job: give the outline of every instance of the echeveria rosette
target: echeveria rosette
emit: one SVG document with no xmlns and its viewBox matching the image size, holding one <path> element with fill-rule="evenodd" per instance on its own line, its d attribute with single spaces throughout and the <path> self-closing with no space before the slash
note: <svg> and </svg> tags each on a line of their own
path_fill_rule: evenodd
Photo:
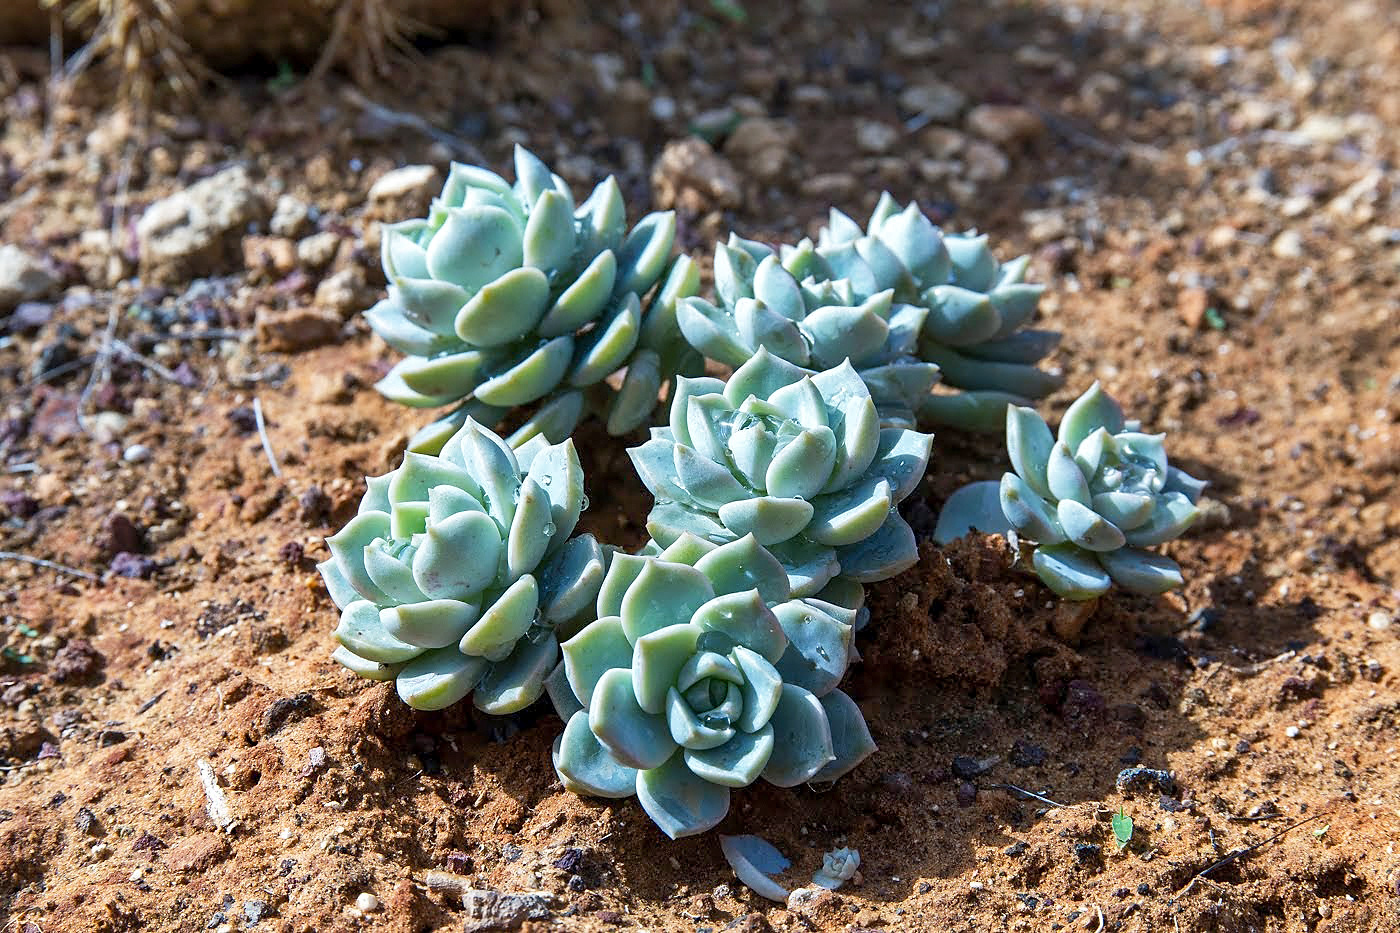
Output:
<svg viewBox="0 0 1400 933">
<path fill-rule="evenodd" d="M 577 208 L 568 185 L 528 151 L 516 147 L 514 184 L 484 168 L 455 164 L 427 217 L 385 226 L 381 260 L 389 285 L 388 296 L 365 313 L 372 330 L 405 356 L 376 387 L 388 398 L 409 406 L 431 408 L 457 404 L 456 410 L 418 432 L 408 449 L 435 454 L 468 416 L 492 426 L 518 406 L 536 405 L 535 413 L 509 439 L 515 447 L 539 433 L 554 441 L 567 437 L 587 410 L 599 412 L 614 435 L 629 432 L 645 423 L 667 378 L 695 362 L 677 358 L 674 304 L 699 289 L 698 269 L 687 256 L 671 261 L 676 222 L 673 212 L 649 214 L 628 231 L 624 204 L 617 183 L 610 176 Z"/>
<path fill-rule="evenodd" d="M 1041 417 L 1028 407 L 1011 406 L 1007 414 L 1007 450 L 1014 469 L 998 482 L 974 483 L 956 492 L 943 507 L 934 536 L 943 544 L 973 529 L 991 533 L 1010 532 L 1037 544 L 1031 561 L 1037 576 L 1058 594 L 1072 600 L 1092 599 L 1104 593 L 1115 583 L 1130 591 L 1154 596 L 1183 584 L 1178 564 L 1146 549 L 1179 537 L 1198 518 L 1197 502 L 1206 484 L 1168 463 L 1162 434 L 1142 434 L 1138 421 L 1126 421 L 1119 405 L 1096 383 L 1067 409 L 1056 438 Z"/>
<path fill-rule="evenodd" d="M 604 553 L 590 534 L 570 538 L 584 505 L 583 476 L 572 440 L 552 446 L 539 436 L 514 450 L 491 431 L 469 419 L 443 446 L 438 456 L 407 452 L 401 468 L 370 480 L 356 517 L 327 541 L 332 557 L 319 566 L 333 600 L 342 610 L 334 659 L 364 678 L 394 680 L 403 702 L 418 709 L 441 709 L 472 693 L 476 707 L 493 714 L 514 713 L 538 699 L 558 658 L 558 640 L 587 618 L 604 576 Z"/>
<path fill-rule="evenodd" d="M 1030 258 L 1024 256 L 1003 264 L 996 259 L 984 234 L 944 234 L 912 202 L 903 208 L 887 193 L 883 193 L 864 231 L 853 219 L 833 208 L 828 224 L 820 232 L 816 251 L 834 274 L 855 284 L 857 296 L 892 288 L 894 301 L 926 310 L 915 356 L 940 368 L 942 386 L 959 391 L 927 393 L 916 412 L 921 422 L 985 431 L 1000 430 L 1007 404 L 1025 405 L 1059 387 L 1062 377 L 1038 369 L 1035 364 L 1058 345 L 1059 333 L 1023 328 L 1033 315 L 1044 287 L 1023 281 Z"/>
<path fill-rule="evenodd" d="M 728 812 L 731 791 L 764 779 L 780 787 L 835 780 L 849 771 L 875 749 L 859 707 L 837 687 L 851 656 L 852 629 L 842 608 L 792 598 L 785 569 L 751 535 L 719 546 L 685 533 L 658 556 L 615 555 L 597 600 L 597 619 L 563 644 L 563 662 L 550 679 L 550 695 L 567 726 L 554 745 L 554 764 L 566 787 L 579 794 L 616 798 L 636 795 L 652 820 L 672 839 L 704 832 L 719 823 Z"/>
<path fill-rule="evenodd" d="M 896 509 L 923 478 L 933 437 L 903 428 L 882 428 L 869 388 L 849 362 L 814 374 L 761 348 L 725 382 L 710 377 L 678 378 L 667 427 L 653 429 L 650 441 L 629 451 L 640 477 L 657 500 L 648 516 L 647 531 L 661 547 L 668 547 L 687 532 L 710 542 L 723 543 L 751 535 L 778 558 L 787 569 L 795 596 L 814 596 L 831 584 L 869 583 L 889 578 L 915 564 L 918 555 L 914 535 Z"/>
<path fill-rule="evenodd" d="M 849 361 L 867 384 L 883 421 L 889 426 L 914 427 L 915 411 L 938 379 L 938 366 L 916 358 L 918 337 L 928 311 L 924 308 L 895 302 L 893 287 L 876 289 L 873 274 L 840 279 L 806 239 L 795 247 L 784 246 L 782 258 L 767 246 L 731 235 L 728 244 L 717 245 L 714 266 L 716 305 L 696 296 L 680 302 L 676 314 L 681 334 L 702 355 L 730 366 L 741 366 L 761 348 L 814 373 Z"/>
</svg>

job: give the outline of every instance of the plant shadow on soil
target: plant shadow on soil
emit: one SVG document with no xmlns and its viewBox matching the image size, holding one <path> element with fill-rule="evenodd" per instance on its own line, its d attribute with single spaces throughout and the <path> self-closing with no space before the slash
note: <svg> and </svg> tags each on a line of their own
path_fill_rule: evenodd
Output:
<svg viewBox="0 0 1400 933">
<path fill-rule="evenodd" d="M 1162 601 L 1115 593 L 1103 600 L 1074 647 L 1050 633 L 1057 609 L 1040 583 L 1009 568 L 1010 553 L 994 540 L 968 540 L 943 550 L 926 541 L 939 503 L 962 482 L 999 476 L 1004 456 L 998 438 L 967 438 L 940 431 L 929 480 L 903 509 L 924 539 L 921 565 L 903 577 L 871 588 L 872 624 L 858 639 L 865 662 L 854 666 L 844 686 L 864 709 L 880 751 L 832 789 L 781 789 L 760 783 L 737 793 L 720 832 L 760 834 L 793 859 L 792 886 L 820 863 L 820 852 L 842 843 L 860 848 L 867 878 L 860 895 L 881 901 L 903 901 L 920 879 L 952 878 L 977 862 L 979 849 L 1011 847 L 1048 807 L 1009 785 L 1070 805 L 1105 799 L 1124 767 L 1169 768 L 1172 752 L 1205 738 L 1186 712 L 1184 685 L 1192 669 L 1219 660 L 1244 664 L 1310 641 L 1315 610 L 1306 599 L 1294 606 L 1258 606 L 1251 595 L 1267 589 L 1253 564 L 1234 577 Z M 1170 64 L 1144 66 L 1131 52 L 1138 42 L 1097 23 L 1071 24 L 1048 10 L 1023 5 L 942 55 L 946 80 L 983 102 L 1036 102 L 1051 131 L 1033 157 L 1014 160 L 1011 195 L 977 217 L 994 236 L 1017 228 L 1021 211 L 1064 197 L 1144 195 L 1185 183 L 1169 170 L 1105 142 L 1080 113 L 1063 113 L 1059 102 L 1073 91 L 1036 66 L 1016 63 L 1013 52 L 1029 43 L 1079 62 L 1079 73 L 1104 72 L 1125 89 L 1112 106 L 1120 116 L 1172 105 Z M 548 751 L 557 725 L 546 708 L 514 717 L 508 729 L 522 729 L 513 751 L 461 733 L 463 714 L 417 716 L 414 731 L 459 742 L 462 752 L 440 754 L 444 774 L 500 769 L 499 790 L 515 800 L 521 817 L 550 800 L 559 807 Z M 712 833 L 665 847 L 683 871 L 657 871 L 659 836 L 634 803 L 589 801 L 565 804 L 611 822 L 600 856 L 636 897 L 658 903 L 673 898 L 675 879 L 728 879 Z M 611 542 L 640 544 L 646 501 L 618 444 L 586 429 L 580 444 L 593 505 L 580 526 Z M 848 25 L 866 41 L 799 50 L 813 65 L 815 81 L 877 81 L 886 47 L 858 24 L 858 5 L 833 5 L 834 36 Z M 1190 574 L 1209 574 L 1203 552 L 1216 533 L 1207 531 L 1171 549 Z M 1060 314 L 1065 343 L 1052 363 L 1095 351 L 1077 344 L 1074 318 Z M 809 171 L 835 170 L 845 150 L 801 152 Z M 1144 802 L 1152 811 L 1191 805 L 1180 794 Z M 1231 477 L 1182 461 L 1213 479 L 1216 491 L 1235 488 Z M 760 220 L 742 210 L 725 219 L 741 231 Z M 947 226 L 958 227 L 959 211 L 951 203 L 938 202 Z M 1105 816 L 1093 841 L 1107 850 L 1113 840 Z M 970 3 L 951 3 L 944 12 L 951 21 Z M 1057 410 L 1074 394 L 1067 390 L 1054 398 Z M 1028 869 L 1020 881 L 1033 887 L 1036 874 Z M 1255 523 L 1244 511 L 1235 527 Z M 386 767 L 395 744 L 385 738 Z M 1098 62 L 1111 46 L 1121 54 Z M 755 21 L 759 33 L 778 26 Z"/>
</svg>

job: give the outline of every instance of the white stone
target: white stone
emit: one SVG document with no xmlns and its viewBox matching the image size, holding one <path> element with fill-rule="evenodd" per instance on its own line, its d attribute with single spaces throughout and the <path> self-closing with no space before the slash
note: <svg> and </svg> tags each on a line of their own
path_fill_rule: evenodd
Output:
<svg viewBox="0 0 1400 933">
<path fill-rule="evenodd" d="M 48 296 L 58 283 L 56 278 L 46 263 L 13 245 L 0 246 L 0 312 L 9 311 L 22 302 L 40 299 Z"/>
<path fill-rule="evenodd" d="M 1392 626 L 1392 619 L 1391 615 L 1383 611 L 1374 611 L 1368 617 L 1367 622 L 1369 627 L 1377 631 L 1386 631 Z"/>
<path fill-rule="evenodd" d="M 304 202 L 290 195 L 282 195 L 277 202 L 269 226 L 270 231 L 276 236 L 291 237 L 299 236 L 305 229 L 309 221 L 310 209 Z"/>
<path fill-rule="evenodd" d="M 355 905 L 361 912 L 368 913 L 377 910 L 379 906 L 379 899 L 373 894 L 368 892 L 364 892 L 358 895 Z"/>
<path fill-rule="evenodd" d="M 439 175 L 437 168 L 431 165 L 411 165 L 390 171 L 376 181 L 370 189 L 368 196 L 370 202 L 401 199 L 420 193 L 428 193 L 438 185 Z"/>
</svg>

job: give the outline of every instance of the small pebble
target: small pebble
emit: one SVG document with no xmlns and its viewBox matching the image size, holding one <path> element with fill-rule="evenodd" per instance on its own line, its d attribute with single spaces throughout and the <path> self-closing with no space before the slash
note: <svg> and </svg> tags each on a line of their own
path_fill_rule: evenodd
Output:
<svg viewBox="0 0 1400 933">
<path fill-rule="evenodd" d="M 1290 738 L 1297 738 L 1300 734 L 1300 729 L 1296 726 L 1288 726 L 1285 731 L 1285 735 Z"/>
<path fill-rule="evenodd" d="M 147 446 L 143 444 L 133 444 L 126 448 L 123 454 L 123 459 L 128 462 L 133 463 L 143 463 L 147 461 L 151 458 L 151 449 Z"/>
<path fill-rule="evenodd" d="M 969 884 L 969 888 L 974 891 L 981 891 L 985 889 L 984 883 L 977 881 L 971 881 Z"/>
<path fill-rule="evenodd" d="M 1392 621 L 1392 617 L 1387 613 L 1383 611 L 1377 611 L 1372 613 L 1368 617 L 1367 622 L 1370 628 L 1377 631 L 1386 631 L 1391 627 Z"/>
<path fill-rule="evenodd" d="M 361 911 L 367 913 L 377 910 L 379 906 L 379 899 L 374 895 L 367 892 L 360 893 L 356 900 L 356 907 Z"/>
</svg>

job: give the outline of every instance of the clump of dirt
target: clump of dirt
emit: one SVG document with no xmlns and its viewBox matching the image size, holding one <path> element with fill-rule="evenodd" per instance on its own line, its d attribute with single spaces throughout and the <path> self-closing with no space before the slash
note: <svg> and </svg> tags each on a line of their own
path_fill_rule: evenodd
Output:
<svg viewBox="0 0 1400 933">
<path fill-rule="evenodd" d="M 395 73 L 376 102 L 335 78 L 283 92 L 263 78 L 210 88 L 194 111 L 156 118 L 145 137 L 109 112 L 95 82 L 50 97 L 47 53 L 21 48 L 0 62 L 0 238 L 26 255 L 23 287 L 0 286 L 0 651 L 0 914 L 18 930 L 452 930 L 554 924 L 571 929 L 967 929 L 1378 930 L 1394 928 L 1400 896 L 1400 768 L 1395 759 L 1400 661 L 1400 389 L 1398 144 L 1400 49 L 1377 32 L 1379 6 L 1255 1 L 1199 8 L 1120 0 L 1079 5 L 954 2 L 942 6 L 830 2 L 825 15 L 753 4 L 613 6 L 511 23 L 471 46 L 443 46 Z M 784 883 L 802 885 L 833 847 L 861 850 L 860 883 L 777 906 L 735 880 L 712 835 L 668 842 L 632 801 L 582 800 L 562 790 L 550 762 L 559 724 L 545 704 L 514 717 L 409 711 L 389 687 L 356 680 L 329 660 L 336 613 L 315 570 L 330 535 L 427 416 L 388 404 L 371 388 L 396 360 L 356 313 L 379 296 L 378 223 L 417 202 L 370 203 L 369 188 L 394 166 L 464 160 L 504 168 L 519 140 L 581 188 L 612 172 L 639 213 L 657 191 L 675 194 L 682 245 L 702 253 L 725 231 L 790 240 L 815 233 L 829 204 L 861 218 L 884 187 L 953 228 L 988 231 L 1002 259 L 1029 252 L 1066 387 L 1043 406 L 1051 421 L 1096 377 L 1170 447 L 1174 462 L 1210 480 L 1206 521 L 1168 548 L 1189 585 L 1159 600 L 1113 593 L 1081 613 L 1055 601 L 1000 540 L 974 537 L 941 549 L 927 540 L 939 506 L 957 486 L 1004 472 L 999 440 L 939 433 L 929 476 L 904 510 L 922 541 L 918 568 L 869 590 L 870 621 L 845 687 L 862 706 L 880 750 L 834 787 L 739 791 L 721 831 L 761 834 L 794 861 Z M 219 249 L 168 262 L 162 282 L 144 279 L 139 221 L 153 204 L 231 169 L 262 207 L 254 222 L 214 231 Z M 619 440 L 590 425 L 576 435 L 592 504 L 579 528 L 628 548 L 643 542 L 647 498 Z M 1121 848 L 1110 819 L 1121 809 L 1134 831 Z"/>
</svg>

